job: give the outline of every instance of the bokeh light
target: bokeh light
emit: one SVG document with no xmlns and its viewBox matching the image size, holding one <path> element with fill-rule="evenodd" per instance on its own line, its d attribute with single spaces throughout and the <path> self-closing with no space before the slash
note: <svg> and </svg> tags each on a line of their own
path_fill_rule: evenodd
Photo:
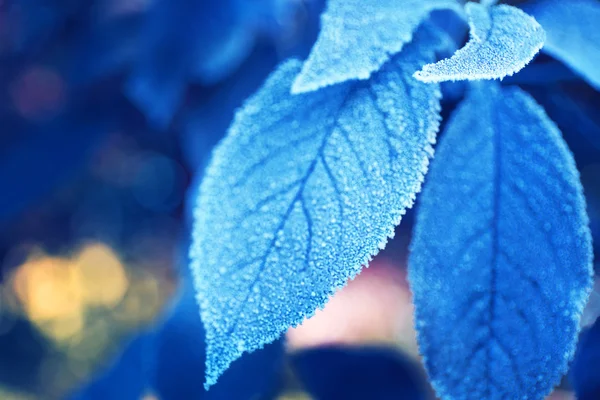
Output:
<svg viewBox="0 0 600 400">
<path fill-rule="evenodd" d="M 37 380 L 49 398 L 59 398 L 70 391 L 79 382 L 86 379 L 92 374 L 117 351 L 120 342 L 128 333 L 152 322 L 160 312 L 165 302 L 173 290 L 174 284 L 159 285 L 159 281 L 166 282 L 156 269 L 125 263 L 112 248 L 102 242 L 85 242 L 68 255 L 52 255 L 35 246 L 22 247 L 28 252 L 21 264 L 16 266 L 7 282 L 0 286 L 0 310 L 5 307 L 0 326 L 7 325 L 10 330 L 8 316 L 14 314 L 26 317 L 53 345 L 53 349 L 47 352 L 40 365 Z M 21 399 L 18 394 L 8 394 L 1 399 Z"/>
<path fill-rule="evenodd" d="M 61 77 L 53 70 L 41 67 L 32 67 L 21 74 L 13 84 L 12 91 L 13 102 L 16 109 L 23 117 L 30 119 L 48 118 L 56 114 L 62 106 L 65 100 L 65 90 L 64 83 Z"/>
<path fill-rule="evenodd" d="M 128 287 L 129 283 L 122 263 L 111 249 L 102 244 L 92 244 L 84 248 L 75 260 L 75 271 L 77 275 L 77 281 L 82 286 L 83 294 L 83 300 L 88 304 L 109 307 L 115 307 L 123 298 Z"/>
<path fill-rule="evenodd" d="M 18 268 L 13 277 L 12 286 L 15 293 L 20 302 L 27 317 L 32 321 L 45 333 L 58 341 L 68 339 L 79 332 L 83 326 L 84 299 L 81 285 L 77 278 L 77 274 L 73 264 L 68 260 L 61 258 L 35 254 L 24 264 Z"/>
</svg>

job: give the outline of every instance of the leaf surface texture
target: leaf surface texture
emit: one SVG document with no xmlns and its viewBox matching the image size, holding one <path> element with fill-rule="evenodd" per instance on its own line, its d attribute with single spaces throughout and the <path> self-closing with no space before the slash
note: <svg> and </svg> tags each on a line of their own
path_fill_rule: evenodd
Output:
<svg viewBox="0 0 600 400">
<path fill-rule="evenodd" d="M 409 276 L 414 298 L 419 345 L 430 376 L 439 396 L 450 399 L 543 399 L 560 380 L 573 353 L 581 315 L 591 287 L 592 261 L 591 239 L 582 188 L 573 158 L 555 125 L 529 95 L 517 88 L 500 88 L 495 82 L 475 86 L 451 119 L 439 146 L 420 204 L 409 263 Z"/>
<path fill-rule="evenodd" d="M 366 82 L 350 82 L 303 95 L 290 95 L 289 89 L 301 66 L 300 62 L 292 60 L 281 65 L 256 95 L 251 98 L 237 114 L 226 138 L 217 146 L 200 189 L 195 214 L 194 242 L 191 251 L 195 281 L 207 334 L 207 385 L 212 385 L 230 363 L 246 351 L 252 351 L 278 338 L 288 327 L 297 325 L 325 304 L 331 294 L 353 277 L 385 244 L 407 208 L 413 204 L 427 168 L 439 122 L 439 87 L 415 81 L 411 73 L 434 57 L 434 49 L 440 42 L 425 33 Z"/>
<path fill-rule="evenodd" d="M 292 89 L 293 93 L 302 93 L 350 80 L 365 80 L 378 70 L 394 55 L 402 50 L 403 46 L 410 42 L 415 32 L 423 20 L 434 10 L 447 9 L 461 10 L 457 0 L 385 0 L 371 1 L 349 0 L 329 0 L 327 9 L 322 16 L 321 32 L 313 48 L 300 73 L 294 82 Z"/>
<path fill-rule="evenodd" d="M 545 38 L 545 33 L 541 26 L 531 17 L 524 12 L 512 6 L 502 5 L 487 7 L 481 4 L 469 2 L 466 6 L 466 10 L 469 17 L 470 33 L 471 38 L 468 43 L 451 57 L 423 67 L 423 69 L 415 74 L 416 78 L 425 82 L 437 82 L 463 80 L 500 79 L 513 74 L 525 67 L 542 48 Z"/>
</svg>

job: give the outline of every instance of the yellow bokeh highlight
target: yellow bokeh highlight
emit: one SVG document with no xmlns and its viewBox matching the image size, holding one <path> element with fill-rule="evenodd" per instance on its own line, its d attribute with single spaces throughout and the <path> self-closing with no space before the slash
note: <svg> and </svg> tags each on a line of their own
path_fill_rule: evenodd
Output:
<svg viewBox="0 0 600 400">
<path fill-rule="evenodd" d="M 6 388 L 0 387 L 0 399 L 5 400 L 35 400 L 33 396 L 28 395 L 18 392 L 14 391 L 9 388 Z"/>
<path fill-rule="evenodd" d="M 55 341 L 58 342 L 67 342 L 71 340 L 81 332 L 84 328 L 85 322 L 83 312 L 77 314 L 72 316 L 62 316 L 49 321 L 37 320 L 32 321 L 37 325 L 40 330 Z"/>
<path fill-rule="evenodd" d="M 12 278 L 12 288 L 25 314 L 45 334 L 56 341 L 61 342 L 69 340 L 80 334 L 85 327 L 85 312 L 91 307 L 115 308 L 127 293 L 129 283 L 124 266 L 115 253 L 104 244 L 93 243 L 83 247 L 81 251 L 73 258 L 54 257 L 39 253 L 33 254 L 25 263 L 18 267 Z"/>
<path fill-rule="evenodd" d="M 127 290 L 129 282 L 122 263 L 114 252 L 109 248 L 102 244 L 91 244 L 83 249 L 75 261 L 76 267 L 77 278 L 83 290 L 83 298 L 86 303 L 90 305 L 98 305 L 112 308 L 116 306 L 123 298 Z"/>
<path fill-rule="evenodd" d="M 92 323 L 87 325 L 85 331 L 71 341 L 67 350 L 70 357 L 75 360 L 84 360 L 97 359 L 106 349 L 109 345 L 112 338 L 112 334 L 109 322 L 102 320 L 97 320 Z"/>
<path fill-rule="evenodd" d="M 146 259 L 131 261 L 126 265 L 114 250 L 103 243 L 92 242 L 84 244 L 66 256 L 49 255 L 37 248 L 30 249 L 28 258 L 14 269 L 10 277 L 0 288 L 0 308 L 8 308 L 11 314 L 20 314 L 29 319 L 50 341 L 54 351 L 47 353 L 38 372 L 36 386 L 44 388 L 43 398 L 61 398 L 97 370 L 99 363 L 107 361 L 107 354 L 115 351 L 115 347 L 128 332 L 152 321 L 160 311 L 173 286 L 160 270 L 149 268 L 150 262 Z M 0 400 L 21 400 L 20 394 L 4 392 L 0 386 Z M 0 335 L 5 327 L 0 325 Z"/>
<path fill-rule="evenodd" d="M 279 400 L 313 400 L 311 396 L 309 394 L 302 392 L 289 392 L 281 395 L 276 399 Z"/>
<path fill-rule="evenodd" d="M 131 284 L 129 289 L 131 293 L 114 309 L 114 318 L 119 321 L 126 323 L 137 325 L 140 323 L 146 323 L 151 322 L 162 307 L 162 294 L 156 277 L 141 270 L 134 272 L 135 279 L 132 279 Z"/>
<path fill-rule="evenodd" d="M 27 316 L 40 327 L 42 331 L 59 340 L 65 339 L 76 333 L 83 326 L 83 298 L 81 288 L 78 284 L 78 279 L 75 270 L 69 261 L 61 258 L 36 255 L 18 268 L 13 277 L 13 289 Z"/>
</svg>

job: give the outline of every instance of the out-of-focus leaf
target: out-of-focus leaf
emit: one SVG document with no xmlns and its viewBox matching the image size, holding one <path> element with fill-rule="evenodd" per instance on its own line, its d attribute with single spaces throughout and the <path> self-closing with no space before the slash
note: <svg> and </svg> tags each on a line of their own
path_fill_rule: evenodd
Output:
<svg viewBox="0 0 600 400">
<path fill-rule="evenodd" d="M 596 400 L 600 398 L 600 362 L 600 318 L 591 327 L 580 334 L 579 342 L 574 360 L 570 372 L 570 379 L 574 387 L 578 400 Z"/>
<path fill-rule="evenodd" d="M 584 94 L 580 88 L 584 85 L 579 85 L 572 90 L 568 91 L 558 85 L 547 85 L 539 87 L 528 87 L 528 91 L 538 100 L 552 119 L 559 126 L 566 136 L 571 133 L 579 136 L 580 140 L 576 142 L 571 140 L 569 148 L 574 152 L 578 161 L 587 162 L 592 162 L 600 157 L 600 115 L 596 112 L 600 104 L 600 95 L 595 103 L 585 98 L 578 98 L 577 94 Z"/>
<path fill-rule="evenodd" d="M 237 114 L 227 136 L 216 149 L 201 186 L 195 212 L 194 242 L 191 251 L 195 280 L 207 334 L 207 386 L 213 385 L 231 362 L 247 351 L 253 351 L 276 339 L 291 325 L 296 325 L 324 304 L 332 293 L 360 270 L 385 244 L 407 208 L 412 205 L 426 171 L 439 123 L 439 86 L 419 83 L 411 77 L 414 70 L 432 59 L 440 40 L 429 30 L 423 30 L 409 47 L 394 58 L 367 82 L 351 82 L 303 95 L 290 95 L 289 88 L 300 67 L 299 61 L 287 61 L 270 77 L 264 86 Z"/>
<path fill-rule="evenodd" d="M 186 283 L 180 299 L 168 318 L 158 329 L 156 343 L 156 366 L 153 387 L 161 400 L 197 399 L 216 400 L 245 399 L 268 399 L 276 389 L 282 367 L 283 353 L 282 341 L 277 341 L 254 353 L 246 355 L 235 362 L 223 376 L 219 383 L 206 392 L 203 385 L 205 366 L 205 333 L 191 283 Z"/>
<path fill-rule="evenodd" d="M 182 149 L 186 160 L 192 169 L 196 170 L 199 176 L 209 158 L 211 151 L 218 142 L 224 135 L 233 118 L 235 112 L 251 94 L 257 90 L 277 64 L 278 60 L 274 48 L 263 48 L 256 50 L 244 63 L 241 70 L 220 84 L 217 90 L 201 98 L 191 105 L 184 115 L 183 143 Z M 253 73 L 248 73 L 249 69 Z"/>
<path fill-rule="evenodd" d="M 183 398 L 196 399 L 202 399 L 205 392 L 202 383 L 202 378 L 204 370 L 205 358 L 204 329 L 201 322 L 193 292 L 186 285 L 175 306 L 166 319 L 157 329 L 157 339 L 155 343 L 156 363 L 155 375 L 152 379 L 155 392 L 164 400 Z"/>
<path fill-rule="evenodd" d="M 579 76 L 561 62 L 554 60 L 546 62 L 534 63 L 529 63 L 526 67 L 514 75 L 505 77 L 503 81 L 504 84 L 519 84 L 544 86 L 558 82 L 566 82 L 579 80 Z"/>
<path fill-rule="evenodd" d="M 587 202 L 594 247 L 595 273 L 600 272 L 600 206 L 600 165 L 598 161 L 600 157 L 600 116 L 597 111 L 600 106 L 600 94 L 581 81 L 576 83 L 569 84 L 536 86 L 528 86 L 527 89 L 544 108 L 552 120 L 559 126 L 570 149 L 574 154 L 578 167 L 581 172 L 581 177 Z"/>
<path fill-rule="evenodd" d="M 115 18 L 105 19 L 87 26 L 85 31 L 79 33 L 74 39 L 69 50 L 73 55 L 66 60 L 66 79 L 75 84 L 88 84 L 93 83 L 97 80 L 114 74 L 127 72 L 136 59 L 140 49 L 140 28 L 143 18 L 143 13 L 134 13 Z"/>
<path fill-rule="evenodd" d="M 214 54 L 198 54 L 195 67 L 193 67 L 192 75 L 196 77 L 198 81 L 204 84 L 213 84 L 220 81 L 232 73 L 250 53 L 255 43 L 255 39 L 253 35 L 248 33 L 248 27 L 236 25 L 232 27 L 216 46 L 212 50 Z"/>
<path fill-rule="evenodd" d="M 185 399 L 208 400 L 253 399 L 262 400 L 272 399 L 277 390 L 282 369 L 284 349 L 282 340 L 277 341 L 252 354 L 247 354 L 235 362 L 232 366 L 222 377 L 221 381 L 207 392 L 203 385 L 205 365 L 205 333 L 200 317 L 192 286 L 186 278 L 182 291 L 173 308 L 154 330 L 143 332 L 131 342 L 109 368 L 103 371 L 69 398 L 73 400 L 136 400 L 141 398 L 144 393 L 156 393 L 161 400 L 176 400 Z"/>
<path fill-rule="evenodd" d="M 412 400 L 423 400 L 427 398 L 427 383 L 417 364 L 395 350 L 381 348 L 324 347 L 302 351 L 296 354 L 292 355 L 291 359 L 294 370 L 307 391 L 316 399 L 325 400 L 343 399 L 348 400 L 395 400 L 399 399 Z"/>
<path fill-rule="evenodd" d="M 71 17 L 76 17 L 79 12 L 83 9 L 82 3 L 76 0 L 56 0 L 52 1 L 42 0 L 15 0 L 6 2 L 7 16 L 6 22 L 8 28 L 7 32 L 14 50 L 23 53 L 27 53 L 36 52 L 42 50 L 44 45 L 48 45 L 49 40 L 53 38 L 61 26 Z"/>
<path fill-rule="evenodd" d="M 313 91 L 323 87 L 350 80 L 365 80 L 382 67 L 392 56 L 401 51 L 404 45 L 410 42 L 419 25 L 433 10 L 444 9 L 461 10 L 457 0 L 384 0 L 376 1 L 344 0 L 329 0 L 327 8 L 322 17 L 322 28 L 318 39 L 292 86 L 292 93 L 303 93 Z"/>
<path fill-rule="evenodd" d="M 544 43 L 545 35 L 543 29 L 534 19 L 515 7 L 504 5 L 489 7 L 476 3 L 469 2 L 466 6 L 466 10 L 469 17 L 470 33 L 470 41 L 450 58 L 424 66 L 422 70 L 414 74 L 416 78 L 425 82 L 437 82 L 461 80 L 500 79 L 521 70 L 539 51 Z"/>
<path fill-rule="evenodd" d="M 434 386 L 442 398 L 471 399 L 527 398 L 542 399 L 562 377 L 573 354 L 581 316 L 591 288 L 592 258 L 591 238 L 583 193 L 575 163 L 558 129 L 529 95 L 516 88 L 501 88 L 494 83 L 476 85 L 452 118 L 442 139 L 423 193 L 414 232 L 409 268 L 409 277 L 414 298 L 419 345 Z"/>
<path fill-rule="evenodd" d="M 43 368 L 48 351 L 49 340 L 37 328 L 30 320 L 25 317 L 15 315 L 3 308 L 0 318 L 5 329 L 7 323 L 12 325 L 9 330 L 0 335 L 0 386 L 5 388 L 10 387 L 19 388 L 34 392 L 37 385 L 37 379 Z"/>
<path fill-rule="evenodd" d="M 578 73 L 594 87 L 600 91 L 600 28 L 597 23 L 600 19 L 600 1 L 594 0 L 539 0 L 525 4 L 524 10 L 535 17 L 544 29 L 547 36 L 543 51 L 562 61 Z"/>
<path fill-rule="evenodd" d="M 150 123 L 159 128 L 166 129 L 182 101 L 192 66 L 195 64 L 197 55 L 201 52 L 199 44 L 209 28 L 199 20 L 206 19 L 207 14 L 218 20 L 221 3 L 210 4 L 202 0 L 157 0 L 152 6 L 141 29 L 141 49 L 131 75 L 125 85 L 125 91 L 130 99 L 144 112 Z M 226 31 L 230 27 L 223 22 L 222 29 Z"/>
<path fill-rule="evenodd" d="M 153 360 L 150 352 L 152 348 L 152 343 L 153 337 L 149 334 L 143 334 L 126 345 L 124 350 L 111 365 L 100 373 L 88 384 L 69 397 L 69 400 L 134 400 L 141 399 L 148 389 L 148 383 L 149 371 L 152 367 Z"/>
<path fill-rule="evenodd" d="M 139 57 L 125 86 L 125 91 L 135 104 L 144 112 L 151 124 L 161 129 L 167 128 L 181 104 L 189 82 L 199 82 L 205 85 L 215 84 L 231 74 L 247 57 L 254 46 L 260 17 L 273 6 L 271 0 L 262 0 L 258 2 L 246 0 L 225 0 L 217 2 L 204 0 L 157 0 L 148 13 L 141 35 L 141 48 Z"/>
<path fill-rule="evenodd" d="M 441 49 L 452 52 L 458 51 L 458 46 L 463 44 L 469 33 L 469 27 L 463 11 L 457 14 L 456 9 L 452 8 L 453 9 L 441 9 L 431 12 L 429 20 L 434 25 L 443 31 L 455 45 L 455 48 Z M 451 57 L 451 53 L 447 55 Z"/>
</svg>

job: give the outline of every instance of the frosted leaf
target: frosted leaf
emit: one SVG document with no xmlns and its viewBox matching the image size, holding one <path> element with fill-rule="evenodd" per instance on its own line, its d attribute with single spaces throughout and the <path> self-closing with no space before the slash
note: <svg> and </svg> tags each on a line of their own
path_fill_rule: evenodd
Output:
<svg viewBox="0 0 600 400">
<path fill-rule="evenodd" d="M 366 80 L 389 60 L 391 56 L 401 51 L 404 45 L 410 42 L 414 33 L 425 18 L 434 10 L 447 9 L 462 11 L 457 0 L 384 0 L 372 1 L 350 0 L 329 0 L 327 9 L 322 16 L 322 28 L 318 39 L 292 86 L 292 93 L 302 93 L 316 90 L 323 87 L 355 79 Z"/>
<path fill-rule="evenodd" d="M 500 79 L 508 75 L 512 75 L 525 67 L 542 48 L 545 38 L 544 30 L 534 19 L 522 11 L 514 7 L 506 5 L 500 5 L 489 8 L 477 3 L 467 3 L 466 8 L 471 29 L 471 36 L 470 41 L 450 58 L 427 65 L 415 74 L 416 79 L 426 82 L 437 82 L 463 80 Z"/>
<path fill-rule="evenodd" d="M 409 263 L 409 279 L 414 297 L 419 347 L 434 386 L 442 399 L 543 399 L 561 379 L 573 354 L 582 313 L 591 288 L 592 262 L 591 238 L 583 193 L 575 163 L 558 129 L 529 95 L 517 88 L 502 89 L 494 82 L 475 87 L 453 116 L 441 141 L 420 201 Z"/>
<path fill-rule="evenodd" d="M 438 40 L 424 32 L 368 81 L 350 82 L 302 95 L 290 95 L 289 89 L 301 66 L 299 61 L 285 61 L 237 114 L 227 136 L 216 149 L 201 186 L 195 211 L 194 242 L 191 250 L 192 266 L 207 337 L 207 386 L 211 386 L 228 366 L 245 351 L 252 351 L 278 338 L 288 327 L 296 325 L 326 303 L 330 295 L 358 273 L 385 244 L 407 208 L 412 205 L 426 171 L 439 123 L 439 87 L 418 82 L 412 78 L 413 71 L 433 59 Z"/>
</svg>

